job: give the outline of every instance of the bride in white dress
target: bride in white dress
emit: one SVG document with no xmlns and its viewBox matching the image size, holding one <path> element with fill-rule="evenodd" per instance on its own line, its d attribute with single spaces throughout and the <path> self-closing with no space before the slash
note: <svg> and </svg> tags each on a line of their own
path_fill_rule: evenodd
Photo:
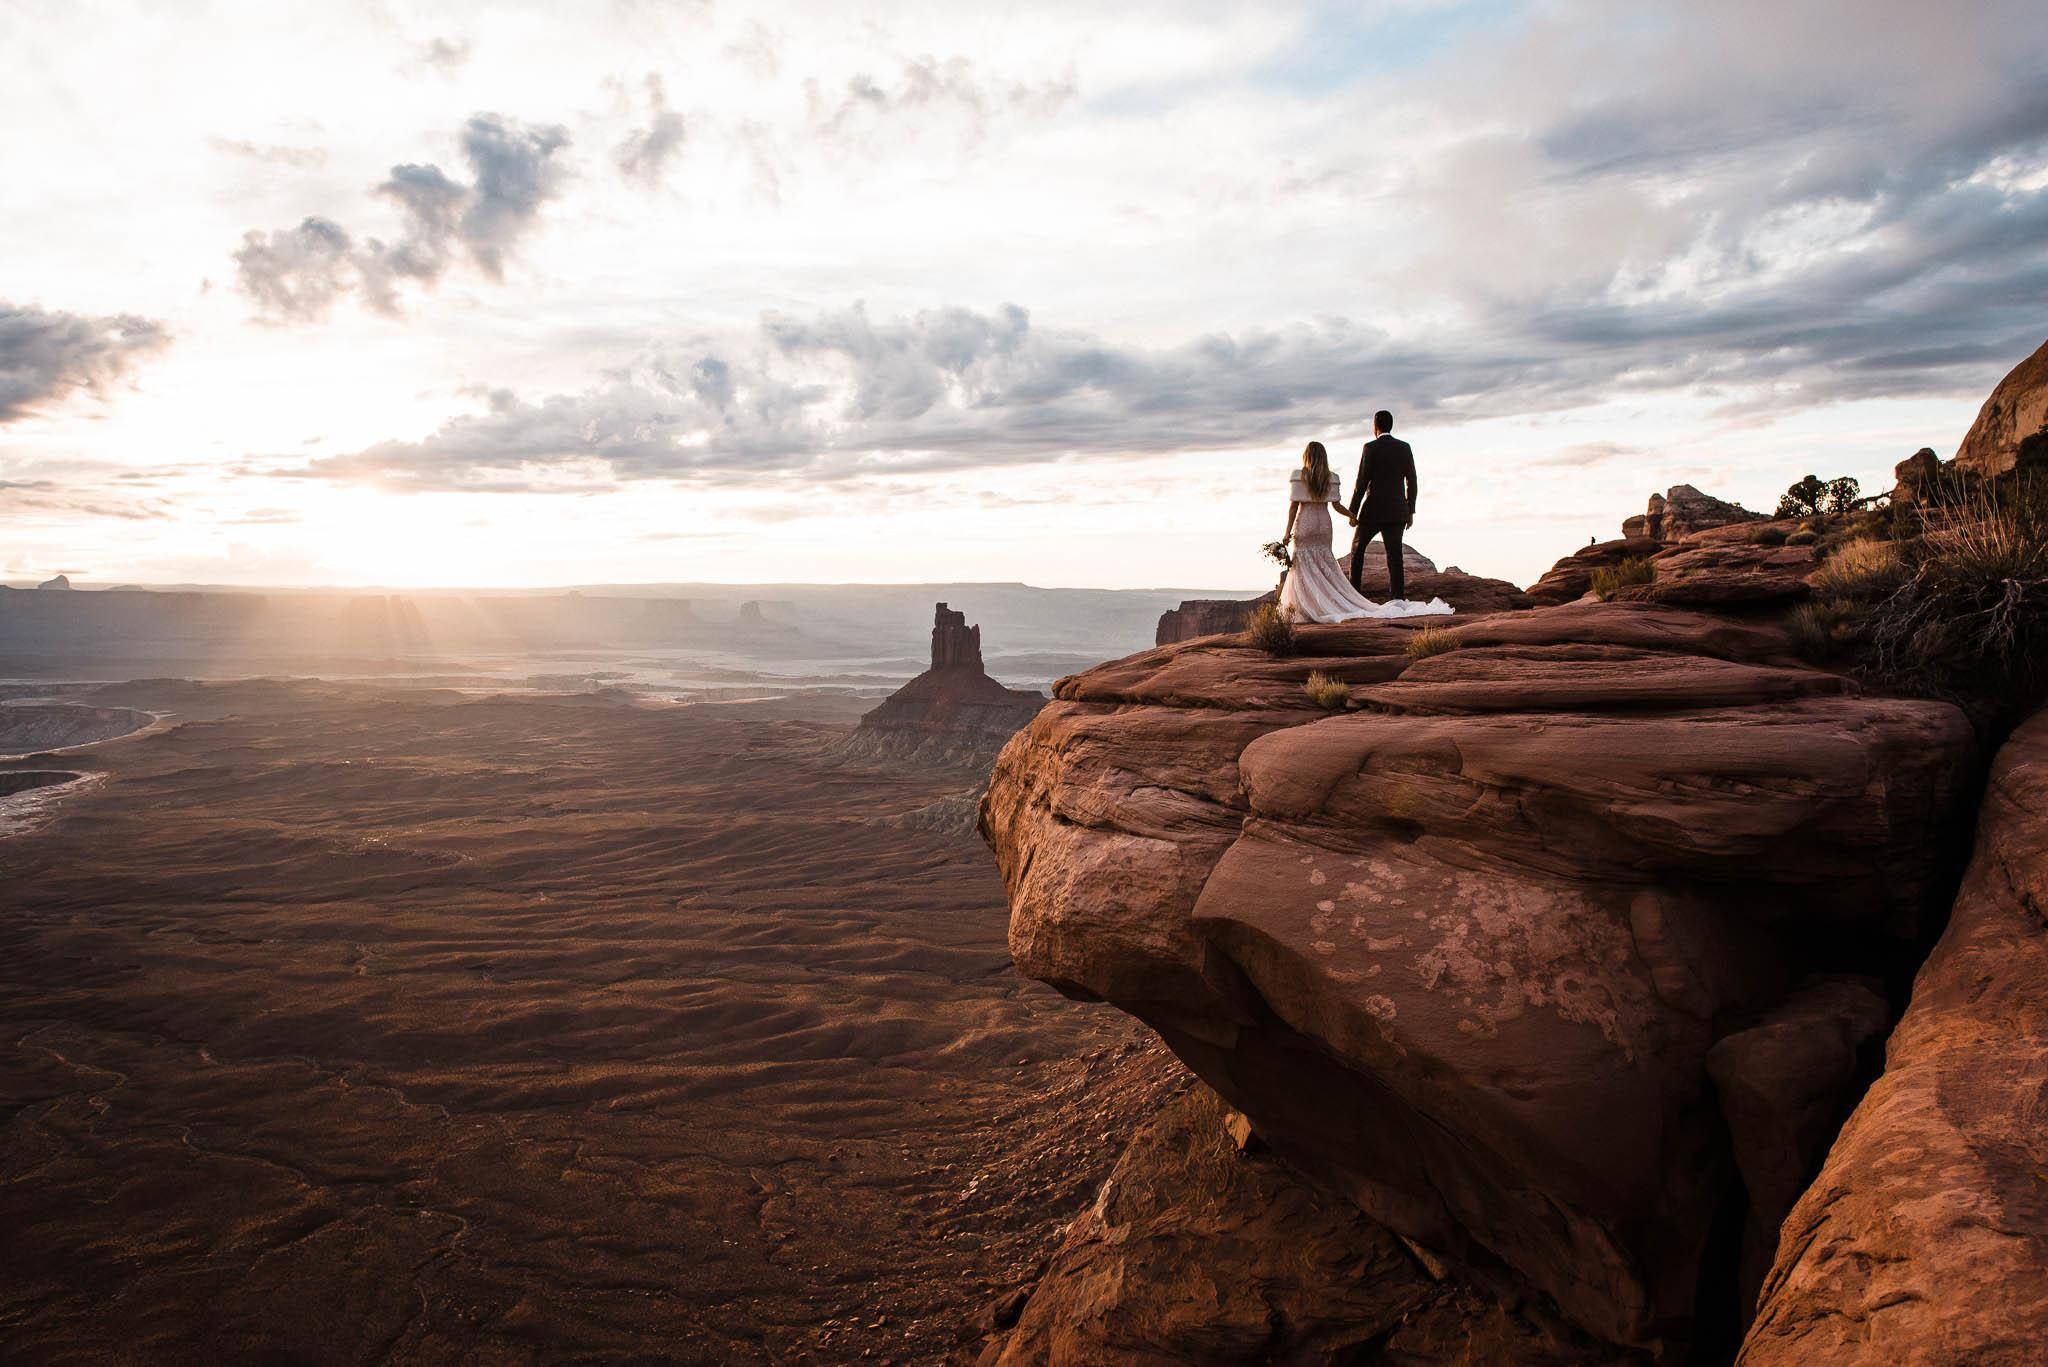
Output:
<svg viewBox="0 0 2048 1367">
<path fill-rule="evenodd" d="M 1398 599 L 1380 605 L 1356 592 L 1332 552 L 1332 509 L 1350 519 L 1343 506 L 1340 480 L 1330 469 L 1324 444 L 1312 440 L 1303 452 L 1302 467 L 1290 476 L 1288 526 L 1283 540 L 1292 543 L 1292 564 L 1285 574 L 1279 597 L 1280 610 L 1297 622 L 1332 623 L 1365 618 L 1388 618 L 1450 614 L 1454 610 L 1439 597 L 1422 604 Z"/>
</svg>

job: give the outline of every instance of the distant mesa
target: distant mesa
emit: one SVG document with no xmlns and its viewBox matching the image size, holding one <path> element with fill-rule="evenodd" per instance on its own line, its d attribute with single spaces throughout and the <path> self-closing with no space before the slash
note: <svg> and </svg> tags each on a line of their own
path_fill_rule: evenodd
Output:
<svg viewBox="0 0 2048 1367">
<path fill-rule="evenodd" d="M 796 612 L 794 604 L 786 600 L 745 600 L 740 607 L 739 621 L 742 626 L 757 628 L 776 628 L 787 629 L 796 626 Z"/>
<path fill-rule="evenodd" d="M 57 590 L 64 591 L 73 589 L 72 583 L 66 574 L 60 573 L 52 578 L 37 585 L 38 589 L 45 590 Z"/>
<path fill-rule="evenodd" d="M 936 603 L 929 668 L 864 716 L 848 746 L 851 753 L 909 758 L 928 763 L 986 765 L 1015 732 L 1030 722 L 1047 700 L 1040 692 L 1009 689 L 985 673 L 979 625 L 968 625 L 964 613 Z"/>
</svg>

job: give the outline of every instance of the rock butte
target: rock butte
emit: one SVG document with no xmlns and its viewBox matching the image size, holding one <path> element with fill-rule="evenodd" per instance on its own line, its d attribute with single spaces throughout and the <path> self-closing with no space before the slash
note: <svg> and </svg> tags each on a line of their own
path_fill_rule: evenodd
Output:
<svg viewBox="0 0 2048 1367">
<path fill-rule="evenodd" d="M 986 674 L 981 653 L 979 626 L 968 626 L 964 614 L 941 602 L 935 605 L 930 667 L 863 716 L 847 747 L 850 753 L 891 755 L 931 762 L 985 765 L 1015 731 L 1029 722 L 1047 700 L 1040 692 L 1009 689 Z"/>
<path fill-rule="evenodd" d="M 1998 754 L 1961 896 L 1954 888 L 1983 775 L 1978 733 L 1957 705 L 1881 694 L 1798 659 L 1782 623 L 1820 562 L 1797 530 L 1681 486 L 1656 499 L 1621 539 L 1569 555 L 1529 592 L 1534 609 L 1465 612 L 1414 653 L 1415 622 L 1299 627 L 1299 653 L 1278 659 L 1231 635 L 1175 641 L 1072 677 L 1000 755 L 979 818 L 1008 888 L 1015 963 L 1073 997 L 1109 1001 L 1149 1024 L 1207 1086 L 1145 1131 L 983 1362 L 1476 1362 L 2037 1363 L 2048 1336 L 2048 812 L 2048 718 L 2024 727 Z M 1602 602 L 1586 595 L 1594 570 L 1643 558 L 1651 573 Z M 1349 684 L 1348 706 L 1324 711 L 1302 688 L 1312 670 Z"/>
</svg>

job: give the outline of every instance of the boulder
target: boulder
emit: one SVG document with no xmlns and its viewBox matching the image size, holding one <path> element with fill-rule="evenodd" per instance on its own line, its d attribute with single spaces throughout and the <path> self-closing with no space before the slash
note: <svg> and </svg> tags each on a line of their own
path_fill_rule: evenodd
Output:
<svg viewBox="0 0 2048 1367">
<path fill-rule="evenodd" d="M 52 578 L 37 585 L 38 589 L 61 591 L 70 590 L 74 587 L 67 575 L 60 573 Z"/>
<path fill-rule="evenodd" d="M 1936 846 L 1967 776 L 1973 736 L 1952 705 L 1870 696 L 1794 661 L 1782 631 L 1648 604 L 1582 603 L 1448 623 L 1451 652 L 1411 657 L 1412 622 L 1303 628 L 1300 656 L 1279 661 L 1226 637 L 1165 647 L 1076 676 L 1000 756 L 981 816 L 1011 898 L 1011 950 L 1019 968 L 1076 996 L 1107 999 L 1145 1020 L 1288 1164 L 1473 1285 L 1532 1285 L 1583 1329 L 1612 1344 L 1676 1355 L 1711 1322 L 1735 1326 L 1734 1267 L 1704 1277 L 1720 1210 L 1746 1202 L 1706 1059 L 1723 1037 L 1779 1009 L 1809 976 L 1855 969 L 1871 944 L 1904 942 L 1922 931 L 1938 872 Z M 1311 708 L 1299 683 L 1312 668 L 1352 681 L 1355 712 Z M 1727 1304 L 1696 1300 L 1721 1285 Z"/>
<path fill-rule="evenodd" d="M 1662 541 L 1627 538 L 1586 546 L 1559 561 L 1526 591 L 1529 599 L 1540 606 L 1571 602 L 1590 592 L 1594 575 L 1630 560 L 1648 560 L 1654 568 L 1654 580 L 1616 590 L 1615 598 L 1721 612 L 1780 611 L 1810 596 L 1809 577 L 1820 563 L 1813 544 L 1789 544 L 1796 522 L 1766 520 L 1745 513 L 1741 519 L 1668 536 Z M 1672 508 L 1685 506 L 1674 497 Z M 1690 486 L 1678 486 L 1674 496 Z"/>
<path fill-rule="evenodd" d="M 1643 539 L 1626 536 L 1622 539 L 1589 545 L 1560 560 L 1527 590 L 1527 597 L 1533 605 L 1549 606 L 1571 602 L 1582 597 L 1590 591 L 1592 577 L 1599 570 L 1616 568 L 1623 560 L 1653 555 L 1657 547 Z"/>
<path fill-rule="evenodd" d="M 2018 467 L 2048 464 L 2048 341 L 2020 363 L 1993 389 L 1955 455 L 1953 465 L 1980 478 L 1998 477 Z"/>
<path fill-rule="evenodd" d="M 1778 1251 L 1739 1359 L 1743 1367 L 1890 1367 L 2014 1367 L 2041 1362 L 2048 1335 L 2048 955 L 2048 713 L 2024 725 L 1998 753 L 1978 821 L 1976 847 L 1946 931 L 1916 976 L 1909 1006 L 1887 1043 L 1884 1072 L 1864 1097 L 1780 1231 Z"/>
<path fill-rule="evenodd" d="M 1228 1114 L 1212 1092 L 1198 1084 L 1178 1097 L 1132 1140 L 1092 1208 L 1073 1223 L 1049 1268 L 1025 1302 L 1012 1332 L 982 1352 L 987 1367 L 1063 1364 L 1091 1367 L 1159 1367 L 1277 1361 L 1303 1365 L 1372 1361 L 1566 1366 L 1626 1360 L 1532 1304 L 1520 1307 L 1434 1276 L 1398 1238 L 1351 1207 L 1308 1186 L 1269 1154 L 1246 1152 L 1228 1135 Z"/>
<path fill-rule="evenodd" d="M 1892 495 L 1895 502 L 1916 503 L 1926 500 L 1938 483 L 1943 465 L 1933 449 L 1924 447 L 1895 466 L 1895 485 Z"/>
<path fill-rule="evenodd" d="M 1820 564 L 1815 546 L 1738 540 L 1755 535 L 1755 529 L 1747 525 L 1695 535 L 1667 548 L 1652 558 L 1655 577 L 1650 583 L 1625 590 L 1619 595 L 1659 604 L 1722 611 L 1739 611 L 1789 606 L 1810 596 L 1808 577 Z"/>
</svg>

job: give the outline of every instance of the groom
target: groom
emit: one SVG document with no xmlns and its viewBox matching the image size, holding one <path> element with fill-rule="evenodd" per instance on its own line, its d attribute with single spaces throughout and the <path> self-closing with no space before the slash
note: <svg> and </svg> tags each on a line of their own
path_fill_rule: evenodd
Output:
<svg viewBox="0 0 2048 1367">
<path fill-rule="evenodd" d="M 1361 580 L 1364 552 L 1376 534 L 1384 540 L 1392 600 L 1405 601 L 1405 580 L 1402 547 L 1402 531 L 1412 525 L 1417 500 L 1417 479 L 1411 446 L 1390 434 L 1394 422 L 1390 412 L 1382 409 L 1374 414 L 1374 439 L 1365 444 L 1348 511 L 1356 529 L 1348 565 L 1351 586 L 1362 593 Z"/>
</svg>

